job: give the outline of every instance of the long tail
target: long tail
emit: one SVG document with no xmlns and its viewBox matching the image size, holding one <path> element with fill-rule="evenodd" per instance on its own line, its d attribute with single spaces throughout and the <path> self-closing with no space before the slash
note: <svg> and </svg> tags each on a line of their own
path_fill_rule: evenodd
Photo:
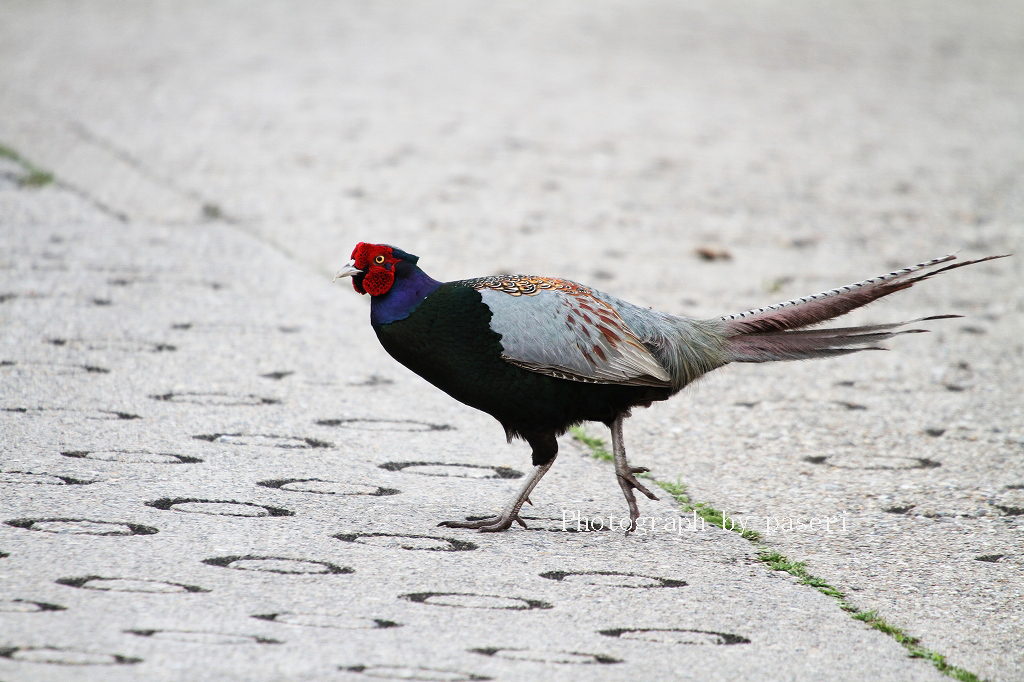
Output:
<svg viewBox="0 0 1024 682">
<path fill-rule="evenodd" d="M 835 318 L 938 274 L 962 267 L 1003 257 L 1007 254 L 960 262 L 912 276 L 910 275 L 956 259 L 956 255 L 949 255 L 877 277 L 817 294 L 720 318 L 718 322 L 724 326 L 730 362 L 759 362 L 807 359 L 840 355 L 866 350 L 880 350 L 879 342 L 898 335 L 928 331 L 923 329 L 900 329 L 906 325 L 925 321 L 961 317 L 957 315 L 939 315 L 897 323 L 826 329 L 804 329 Z"/>
</svg>

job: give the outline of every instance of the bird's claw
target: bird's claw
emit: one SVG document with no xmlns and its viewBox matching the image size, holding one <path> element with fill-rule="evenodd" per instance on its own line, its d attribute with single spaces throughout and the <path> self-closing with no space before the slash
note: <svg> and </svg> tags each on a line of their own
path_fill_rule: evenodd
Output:
<svg viewBox="0 0 1024 682">
<path fill-rule="evenodd" d="M 497 515 L 471 521 L 443 521 L 438 524 L 439 527 L 474 529 L 483 532 L 500 532 L 509 529 L 514 521 L 525 529 L 529 528 L 517 513 L 513 515 Z"/>
<path fill-rule="evenodd" d="M 631 473 L 626 474 L 618 473 L 618 477 L 620 481 L 620 486 L 625 484 L 630 490 L 629 496 L 632 494 L 632 489 L 638 490 L 651 500 L 656 500 L 660 499 L 635 478 L 634 473 L 644 473 L 650 470 L 644 467 L 631 467 Z"/>
<path fill-rule="evenodd" d="M 630 467 L 628 472 L 617 471 L 617 477 L 621 488 L 628 504 L 630 519 L 630 524 L 625 532 L 626 536 L 636 529 L 639 516 L 639 510 L 633 490 L 638 490 L 650 499 L 658 501 L 658 497 L 651 492 L 635 478 L 634 473 L 644 473 L 649 470 L 644 467 Z"/>
</svg>

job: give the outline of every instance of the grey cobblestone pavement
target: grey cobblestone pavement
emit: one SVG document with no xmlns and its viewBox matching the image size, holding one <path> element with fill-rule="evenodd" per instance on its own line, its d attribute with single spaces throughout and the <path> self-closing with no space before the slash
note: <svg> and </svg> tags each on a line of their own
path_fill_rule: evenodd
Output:
<svg viewBox="0 0 1024 682">
<path fill-rule="evenodd" d="M 830 4 L 498 3 L 387 4 L 5 2 L 0 14 L 0 680 L 651 679 L 770 680 L 949 679 L 876 626 L 899 629 L 969 679 L 1024 680 L 1024 345 L 1024 136 L 1024 12 L 1017 3 Z M 606 520 L 625 511 L 611 468 L 571 435 L 561 439 L 562 456 L 534 494 L 528 529 L 493 535 L 436 528 L 438 520 L 496 510 L 529 468 L 527 447 L 508 444 L 492 419 L 456 403 L 391 361 L 372 338 L 365 300 L 329 279 L 357 241 L 385 241 L 420 255 L 423 267 L 440 280 L 513 271 L 569 277 L 660 310 L 705 317 L 808 294 L 962 248 L 964 257 L 1015 251 L 1015 257 L 951 273 L 858 313 L 851 322 L 883 322 L 951 312 L 966 318 L 933 323 L 934 333 L 892 341 L 892 351 L 812 363 L 727 367 L 672 401 L 637 413 L 626 426 L 632 460 L 761 535 L 755 542 L 695 519 L 668 494 L 640 510 L 662 520 L 654 532 L 576 531 L 571 514 Z M 835 598 L 764 560 L 767 551 L 801 563 L 865 620 L 855 620 Z M 839 521 L 787 528 L 786 519 Z"/>
</svg>

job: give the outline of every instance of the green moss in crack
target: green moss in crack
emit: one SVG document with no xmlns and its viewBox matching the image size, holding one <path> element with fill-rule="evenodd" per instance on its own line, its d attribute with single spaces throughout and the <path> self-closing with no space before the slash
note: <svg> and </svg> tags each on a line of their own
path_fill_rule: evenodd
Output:
<svg viewBox="0 0 1024 682">
<path fill-rule="evenodd" d="M 614 461 L 614 455 L 605 449 L 603 440 L 599 438 L 587 435 L 583 428 L 578 426 L 570 428 L 570 432 L 574 439 L 580 442 L 591 449 L 591 456 L 602 461 Z"/>
<path fill-rule="evenodd" d="M 0 158 L 5 158 L 18 164 L 25 171 L 25 175 L 16 179 L 19 185 L 25 187 L 42 187 L 54 182 L 54 175 L 35 166 L 30 162 L 25 159 L 13 149 L 5 145 L 0 144 Z"/>
<path fill-rule="evenodd" d="M 758 542 L 762 539 L 759 532 L 751 529 L 747 529 L 723 512 L 705 503 L 696 503 L 693 507 L 697 514 L 706 521 L 720 527 L 737 533 L 749 541 Z"/>
<path fill-rule="evenodd" d="M 30 167 L 26 176 L 19 181 L 19 185 L 30 187 L 42 187 L 53 182 L 54 178 L 53 174 L 33 167 Z"/>
<path fill-rule="evenodd" d="M 758 556 L 758 560 L 767 564 L 773 570 L 786 572 L 799 578 L 801 583 L 814 587 L 821 593 L 839 600 L 845 610 L 854 610 L 845 601 L 845 595 L 822 578 L 811 575 L 806 571 L 806 562 L 792 562 L 778 552 L 770 551 L 762 551 Z"/>
<path fill-rule="evenodd" d="M 749 541 L 761 541 L 761 535 L 756 531 L 744 528 L 742 524 L 736 521 L 724 513 L 704 503 L 692 503 L 686 494 L 686 487 L 677 479 L 676 484 L 659 480 L 648 474 L 641 476 L 652 480 L 660 487 L 671 495 L 686 512 L 693 511 L 706 522 L 727 530 L 734 531 Z M 590 449 L 592 457 L 604 461 L 614 461 L 614 456 L 608 452 L 602 439 L 588 435 L 581 427 L 575 427 L 570 430 L 572 437 Z"/>
<path fill-rule="evenodd" d="M 759 532 L 744 528 L 722 512 L 704 503 L 693 504 L 686 493 L 686 487 L 678 478 L 675 483 L 656 480 L 657 485 L 670 494 L 685 511 L 695 511 L 699 517 L 712 524 L 724 529 L 736 532 L 746 539 L 752 541 L 761 541 L 761 536 Z"/>
<path fill-rule="evenodd" d="M 947 663 L 944 656 L 921 646 L 918 639 L 907 634 L 901 629 L 888 624 L 873 611 L 860 611 L 848 601 L 843 593 L 823 579 L 808 573 L 805 562 L 794 562 L 778 552 L 769 550 L 765 545 L 758 544 L 759 554 L 757 558 L 771 569 L 789 573 L 800 579 L 800 583 L 813 587 L 823 594 L 835 600 L 840 608 L 854 618 L 891 637 L 906 649 L 911 657 L 929 660 L 939 672 L 962 682 L 982 682 L 981 678 L 969 671 Z M 649 475 L 645 475 L 670 495 L 685 512 L 694 511 L 707 522 L 738 533 L 743 537 L 755 543 L 761 543 L 761 535 L 755 531 L 744 529 L 722 512 L 704 503 L 693 503 L 679 477 L 676 482 L 662 481 Z M 591 450 L 591 456 L 599 460 L 610 461 L 615 459 L 606 449 L 602 439 L 590 436 L 579 426 L 570 430 L 573 437 Z"/>
<path fill-rule="evenodd" d="M 943 656 L 920 645 L 920 640 L 907 634 L 901 629 L 887 623 L 877 615 L 876 611 L 859 611 L 846 600 L 845 595 L 822 579 L 808 574 L 805 562 L 792 562 L 776 551 L 762 551 L 757 558 L 773 570 L 784 571 L 799 578 L 802 584 L 813 586 L 825 595 L 836 599 L 842 609 L 850 613 L 852 617 L 891 637 L 906 649 L 911 657 L 928 660 L 943 674 L 963 682 L 981 682 L 981 678 L 971 672 L 959 667 L 948 664 Z"/>
<path fill-rule="evenodd" d="M 941 672 L 962 682 L 981 682 L 981 678 L 967 670 L 947 663 L 944 656 L 920 646 L 919 639 L 908 635 L 901 629 L 887 623 L 877 615 L 875 610 L 855 613 L 852 617 L 865 623 L 871 627 L 892 637 L 908 650 L 911 657 L 924 659 L 930 662 Z"/>
</svg>

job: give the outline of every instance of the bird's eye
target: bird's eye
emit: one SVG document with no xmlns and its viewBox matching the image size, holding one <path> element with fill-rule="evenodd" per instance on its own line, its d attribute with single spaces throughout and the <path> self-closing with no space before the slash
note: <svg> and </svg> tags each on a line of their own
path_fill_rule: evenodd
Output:
<svg viewBox="0 0 1024 682">
<path fill-rule="evenodd" d="M 374 262 L 378 264 L 383 264 L 385 260 L 385 258 L 383 255 L 379 255 L 375 257 Z"/>
</svg>

